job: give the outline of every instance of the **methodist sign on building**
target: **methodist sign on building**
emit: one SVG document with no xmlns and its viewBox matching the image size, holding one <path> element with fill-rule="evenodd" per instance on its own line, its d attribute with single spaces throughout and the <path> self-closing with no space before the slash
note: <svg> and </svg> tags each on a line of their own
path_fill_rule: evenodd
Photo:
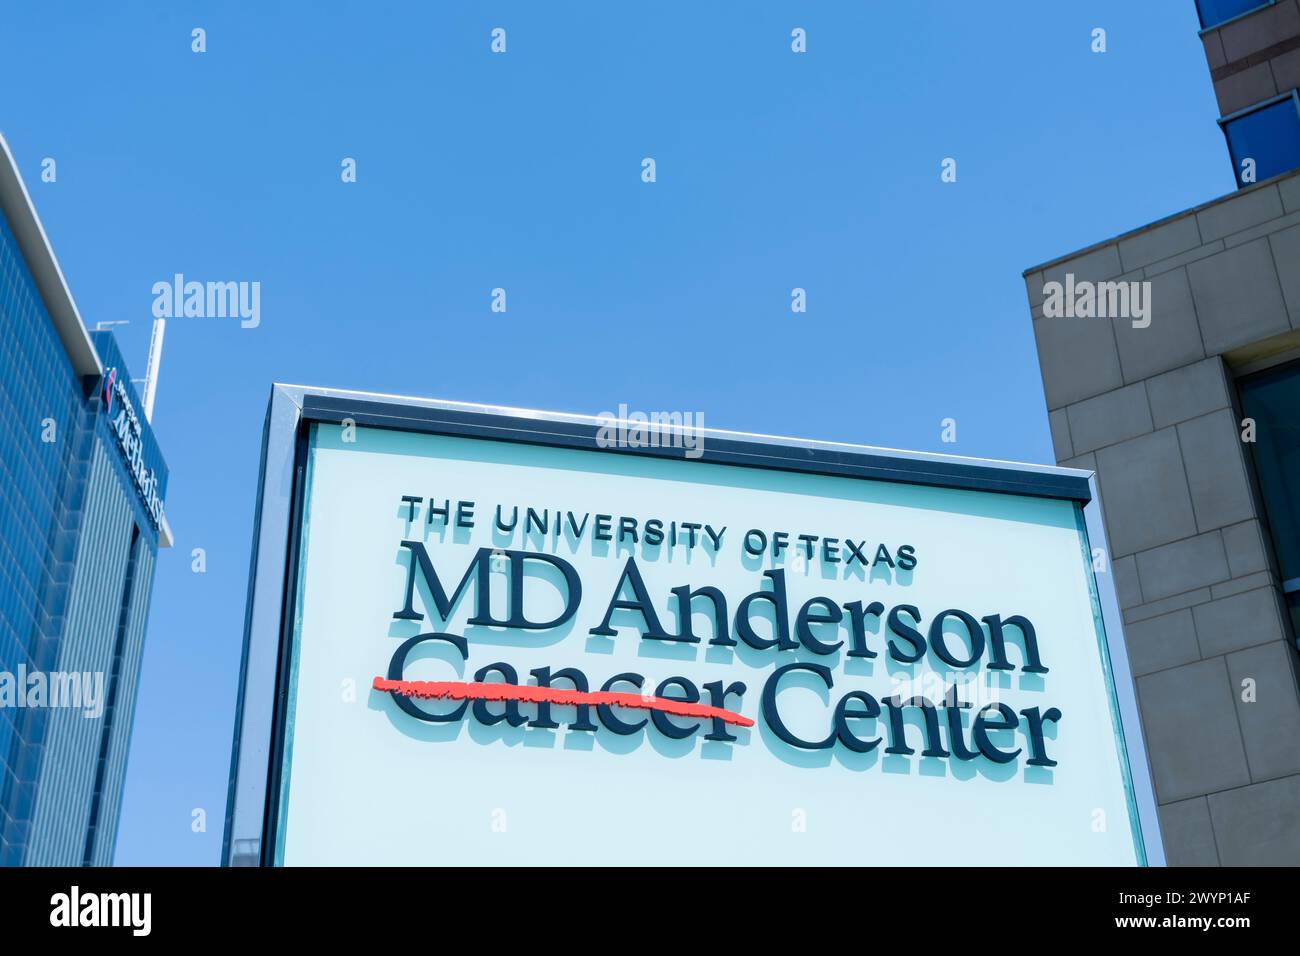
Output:
<svg viewBox="0 0 1300 956">
<path fill-rule="evenodd" d="M 268 417 L 226 840 L 227 862 L 273 864 L 744 863 L 1128 865 L 1163 861 L 1121 635 L 1107 628 L 1105 542 L 1089 539 L 1090 477 L 1082 472 L 720 432 L 646 421 L 533 413 L 277 385 Z"/>
</svg>

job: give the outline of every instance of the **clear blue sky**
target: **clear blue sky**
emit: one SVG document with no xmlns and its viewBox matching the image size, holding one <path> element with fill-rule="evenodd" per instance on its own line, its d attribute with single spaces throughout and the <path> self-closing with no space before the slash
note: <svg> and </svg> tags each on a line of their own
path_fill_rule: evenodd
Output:
<svg viewBox="0 0 1300 956">
<path fill-rule="evenodd" d="M 0 39 L 1 120 L 85 320 L 131 320 L 118 334 L 135 375 L 144 374 L 154 282 L 171 278 L 261 281 L 261 327 L 244 330 L 231 318 L 169 321 L 154 425 L 172 472 L 166 507 L 177 541 L 158 566 L 116 862 L 211 864 L 219 859 L 261 430 L 270 382 L 283 381 L 593 413 L 617 409 L 702 411 L 709 426 L 1049 463 L 1049 435 L 1021 270 L 1233 189 L 1192 0 L 739 2 L 107 4 L 84 2 L 8 9 Z M 790 313 L 790 289 L 807 289 L 808 313 Z M 958 159 L 958 182 L 940 183 L 942 158 Z M 506 28 L 508 53 L 492 55 L 489 32 Z M 1092 28 L 1108 30 L 1108 53 L 1090 52 Z M 507 289 L 508 313 L 489 311 L 492 288 Z M 808 53 L 790 52 L 792 28 L 807 29 Z M 58 182 L 40 183 L 41 159 L 56 158 Z M 357 159 L 358 183 L 340 182 L 342 158 Z M 207 29 L 207 53 L 191 53 L 191 28 Z M 957 420 L 957 444 L 940 442 L 941 419 Z M 641 183 L 641 159 L 655 158 L 658 182 Z M 191 573 L 193 548 L 206 549 L 207 573 Z M 191 833 L 192 809 L 206 809 L 207 832 Z"/>
</svg>

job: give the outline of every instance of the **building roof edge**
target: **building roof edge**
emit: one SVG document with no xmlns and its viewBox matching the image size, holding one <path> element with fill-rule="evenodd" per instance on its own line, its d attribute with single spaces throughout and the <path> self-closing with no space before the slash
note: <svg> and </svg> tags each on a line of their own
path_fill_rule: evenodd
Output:
<svg viewBox="0 0 1300 956">
<path fill-rule="evenodd" d="M 97 376 L 103 373 L 103 367 L 65 279 L 5 137 L 0 133 L 0 208 L 8 221 L 71 363 L 78 376 Z"/>
<path fill-rule="evenodd" d="M 1026 277 L 1069 261 L 1080 258 L 1089 253 L 1202 211 L 1219 204 L 1261 189 L 1269 188 L 1294 177 L 1300 177 L 1300 169 L 1295 169 L 1280 174 L 1271 178 L 1234 191 L 1165 217 L 1059 256 L 1024 270 L 1021 276 Z"/>
</svg>

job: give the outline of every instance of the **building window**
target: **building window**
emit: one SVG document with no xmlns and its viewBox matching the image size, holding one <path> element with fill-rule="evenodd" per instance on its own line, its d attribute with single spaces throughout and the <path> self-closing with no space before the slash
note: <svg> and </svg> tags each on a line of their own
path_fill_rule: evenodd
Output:
<svg viewBox="0 0 1300 956">
<path fill-rule="evenodd" d="M 1196 0 L 1202 29 L 1210 29 L 1250 12 L 1273 4 L 1276 0 Z"/>
<path fill-rule="evenodd" d="M 1294 91 L 1265 105 L 1221 121 L 1227 140 L 1239 186 L 1248 185 L 1300 167 L 1300 108 Z M 1253 160 L 1252 178 L 1243 178 L 1247 170 L 1246 160 Z"/>
<path fill-rule="evenodd" d="M 1254 421 L 1255 441 L 1251 446 L 1267 520 L 1296 633 L 1300 635 L 1300 360 L 1243 378 L 1238 383 L 1244 416 Z"/>
</svg>

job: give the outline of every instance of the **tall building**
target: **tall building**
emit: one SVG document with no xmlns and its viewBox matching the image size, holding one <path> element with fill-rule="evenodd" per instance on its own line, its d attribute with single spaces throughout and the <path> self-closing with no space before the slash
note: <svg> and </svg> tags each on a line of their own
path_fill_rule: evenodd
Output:
<svg viewBox="0 0 1300 956">
<path fill-rule="evenodd" d="M 112 860 L 157 548 L 171 545 L 163 508 L 167 469 L 117 345 L 110 332 L 87 332 L 6 143 L 0 136 L 0 477 L 0 863 L 7 865 L 108 865 Z"/>
<path fill-rule="evenodd" d="M 1239 191 L 1025 271 L 1056 460 L 1096 472 L 1166 848 L 1171 865 L 1300 864 L 1300 685 L 1295 636 L 1300 630 L 1300 104 L 1300 4 L 1295 0 L 1198 0 L 1202 37 Z"/>
<path fill-rule="evenodd" d="M 1300 35 L 1300 4 L 1292 0 L 1197 0 L 1202 26 L 1201 36 L 1221 116 L 1219 123 L 1224 132 L 1239 186 L 1249 185 L 1300 167 Z"/>
</svg>

